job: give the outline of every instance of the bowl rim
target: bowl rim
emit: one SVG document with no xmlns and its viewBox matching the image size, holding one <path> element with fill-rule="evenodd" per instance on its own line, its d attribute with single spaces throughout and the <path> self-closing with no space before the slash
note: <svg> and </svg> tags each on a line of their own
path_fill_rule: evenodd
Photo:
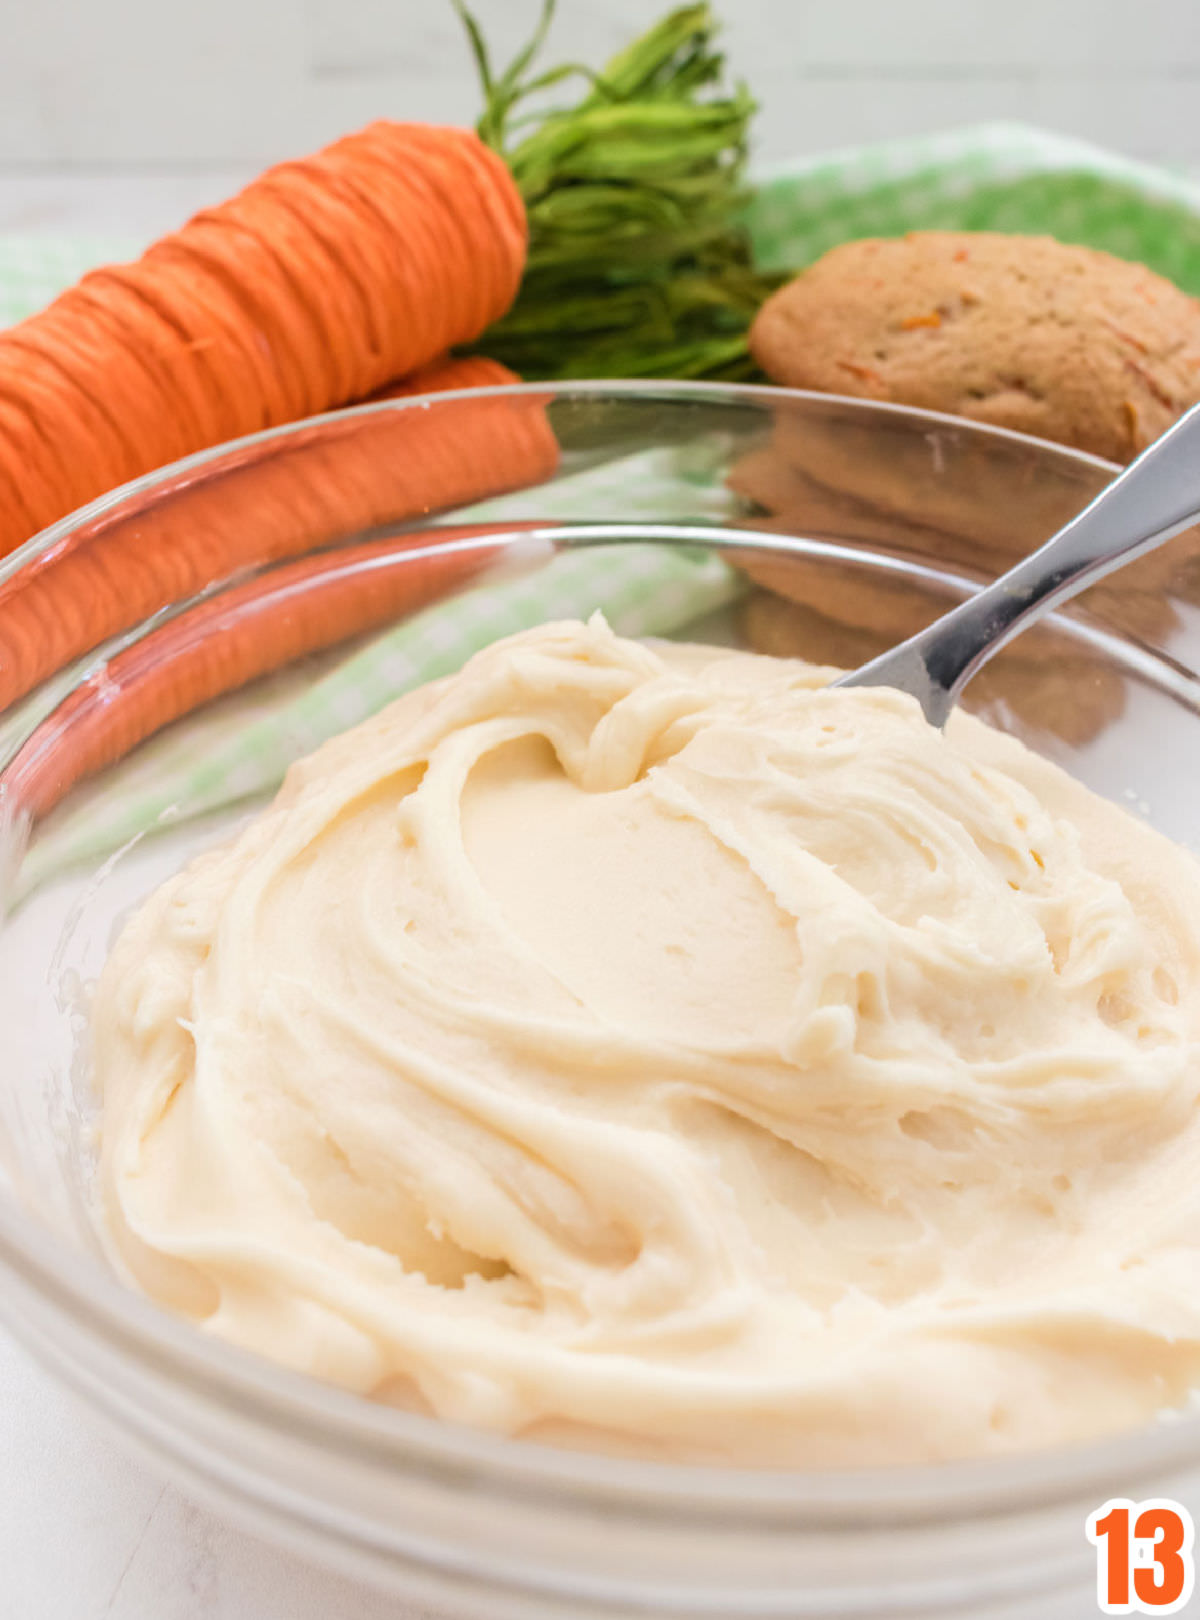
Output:
<svg viewBox="0 0 1200 1620">
<path fill-rule="evenodd" d="M 1035 1452 L 944 1462 L 826 1469 L 664 1462 L 562 1448 L 473 1429 L 434 1416 L 404 1412 L 356 1395 L 212 1338 L 89 1261 L 53 1233 L 35 1226 L 8 1190 L 0 1193 L 0 1265 L 51 1310 L 103 1338 L 109 1350 L 259 1426 L 365 1461 L 414 1470 L 452 1485 L 468 1468 L 480 1484 L 611 1515 L 614 1510 L 788 1531 L 802 1524 L 911 1522 L 932 1516 L 955 1521 L 1085 1497 L 1099 1501 L 1108 1480 L 1126 1492 L 1132 1479 L 1200 1457 L 1200 1412 L 1179 1414 L 1093 1441 Z M 784 401 L 963 434 L 984 442 L 1009 443 L 1063 464 L 1115 475 L 1115 464 L 1054 442 L 945 413 L 847 396 L 757 384 L 600 379 L 466 388 L 347 407 L 222 443 L 119 486 L 45 529 L 0 563 L 0 586 L 70 535 L 130 500 L 170 493 L 239 451 L 280 442 L 320 426 L 393 411 L 420 410 L 485 398 L 595 399 L 772 406 Z M 0 1291 L 0 1313 L 18 1338 L 25 1337 L 19 1307 Z"/>
<path fill-rule="evenodd" d="M 1010 443 L 1069 466 L 1086 467 L 1116 476 L 1120 465 L 1054 441 L 940 411 L 847 395 L 784 387 L 775 384 L 638 378 L 527 382 L 452 389 L 343 407 L 231 439 L 179 459 L 119 485 L 57 520 L 0 560 L 0 587 L 78 530 L 127 502 L 168 486 L 179 487 L 207 469 L 216 468 L 232 454 L 280 442 L 318 427 L 372 416 L 488 398 L 532 398 L 551 403 L 558 398 L 587 398 L 600 396 L 684 403 L 695 402 L 769 405 L 783 400 L 844 410 L 885 421 L 928 424 L 931 429 L 952 430 L 986 442 Z"/>
</svg>

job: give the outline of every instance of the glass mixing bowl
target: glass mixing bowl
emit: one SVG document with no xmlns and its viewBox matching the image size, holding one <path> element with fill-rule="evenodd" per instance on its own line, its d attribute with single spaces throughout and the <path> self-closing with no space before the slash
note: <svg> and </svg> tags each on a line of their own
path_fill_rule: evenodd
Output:
<svg viewBox="0 0 1200 1620">
<path fill-rule="evenodd" d="M 472 648 L 527 624 L 602 608 L 625 633 L 707 639 L 851 666 L 924 623 L 1041 540 L 1090 499 L 1114 470 L 1086 455 L 936 415 L 763 388 L 584 384 L 497 390 L 375 405 L 276 431 L 186 461 L 105 498 L 37 539 L 0 572 L 0 1313 L 41 1362 L 161 1468 L 241 1522 L 404 1595 L 470 1616 L 959 1616 L 1058 1620 L 1095 1613 L 1093 1558 L 1082 1533 L 1086 1515 L 1111 1496 L 1200 1498 L 1200 1421 L 1184 1416 L 1071 1451 L 929 1467 L 822 1473 L 662 1465 L 502 1440 L 362 1401 L 226 1347 L 125 1289 L 106 1262 L 90 1211 L 94 1109 L 87 1076 L 87 995 L 120 917 L 167 874 L 254 811 L 292 758 L 421 679 L 455 668 Z M 1020 639 L 971 686 L 971 705 L 1183 843 L 1200 833 L 1200 547 L 1189 533 Z"/>
</svg>

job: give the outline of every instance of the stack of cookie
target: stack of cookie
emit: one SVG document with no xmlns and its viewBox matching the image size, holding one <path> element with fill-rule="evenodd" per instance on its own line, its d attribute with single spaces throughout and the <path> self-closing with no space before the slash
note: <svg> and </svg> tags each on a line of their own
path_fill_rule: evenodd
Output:
<svg viewBox="0 0 1200 1620">
<path fill-rule="evenodd" d="M 898 240 L 856 242 L 835 249 L 766 301 L 751 332 L 755 357 L 771 380 L 793 387 L 916 406 L 1058 442 L 1111 463 L 1129 461 L 1200 397 L 1200 304 L 1146 268 L 1050 239 L 962 233 L 920 233 Z M 824 419 L 780 409 L 770 441 L 742 458 L 730 479 L 764 528 L 845 536 L 909 552 L 948 573 L 983 580 L 999 574 L 1078 511 L 1112 475 L 1112 465 L 1067 462 L 1047 477 L 1046 460 L 1012 440 L 986 445 L 950 425 L 928 436 L 876 421 Z M 866 570 L 856 579 L 799 560 L 749 565 L 760 586 L 745 608 L 748 639 L 761 650 L 845 663 L 857 662 L 928 623 L 933 608 L 928 590 Z M 998 692 L 1074 743 L 1093 735 L 1121 707 L 1120 683 L 1072 640 L 1048 653 L 1050 632 L 1041 631 L 1041 645 L 1019 645 L 973 691 L 983 706 Z M 1087 595 L 1087 610 L 1116 628 L 1162 646 L 1173 630 L 1172 596 L 1200 596 L 1200 541 L 1194 531 Z"/>
</svg>

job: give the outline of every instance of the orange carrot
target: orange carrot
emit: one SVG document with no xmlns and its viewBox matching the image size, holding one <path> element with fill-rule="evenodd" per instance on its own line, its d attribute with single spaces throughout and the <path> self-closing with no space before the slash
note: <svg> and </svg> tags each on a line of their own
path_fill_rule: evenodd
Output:
<svg viewBox="0 0 1200 1620">
<path fill-rule="evenodd" d="M 0 334 L 0 557 L 63 515 L 111 488 L 180 457 L 240 436 L 359 400 L 476 336 L 510 307 L 525 265 L 526 223 L 520 194 L 503 160 L 469 130 L 379 121 L 302 161 L 275 166 L 228 202 L 200 214 L 133 263 L 92 271 L 45 310 Z"/>
<path fill-rule="evenodd" d="M 102 671 L 88 678 L 36 729 L 2 776 L 15 806 L 36 818 L 47 814 L 79 781 L 115 762 L 156 731 L 207 702 L 293 660 L 414 611 L 470 580 L 496 557 L 499 547 L 487 543 L 488 527 L 445 528 L 352 547 L 287 564 L 185 612 L 115 656 Z M 445 550 L 446 541 L 479 539 L 479 549 Z"/>
<path fill-rule="evenodd" d="M 449 407 L 388 411 L 305 426 L 271 443 L 237 447 L 201 473 L 182 474 L 164 505 L 134 497 L 76 530 L 0 583 L 0 711 L 71 660 L 163 608 L 246 571 L 361 535 L 365 531 L 542 481 L 554 470 L 559 450 L 539 396 L 477 398 Z M 514 381 L 507 369 L 487 359 L 451 361 L 417 375 L 391 392 L 425 392 Z"/>
</svg>

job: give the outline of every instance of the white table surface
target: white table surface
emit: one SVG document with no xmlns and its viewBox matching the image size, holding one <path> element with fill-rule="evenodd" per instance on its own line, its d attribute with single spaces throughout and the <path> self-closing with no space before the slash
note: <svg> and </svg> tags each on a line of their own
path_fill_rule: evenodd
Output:
<svg viewBox="0 0 1200 1620">
<path fill-rule="evenodd" d="M 251 1538 L 192 1503 L 91 1427 L 91 1420 L 72 1398 L 59 1390 L 8 1336 L 0 1332 L 0 1612 L 6 1620 L 415 1620 L 412 1611 Z"/>
<path fill-rule="evenodd" d="M 40 1371 L 24 1351 L 0 1329 L 0 1620 L 415 1620 L 406 1608 L 267 1546 L 196 1506 L 92 1427 L 86 1413 Z M 99 177 L 0 174 L 0 233 L 110 232 L 149 237 L 180 222 L 190 212 L 236 188 L 240 175 L 224 171 L 178 175 L 119 175 Z"/>
</svg>

